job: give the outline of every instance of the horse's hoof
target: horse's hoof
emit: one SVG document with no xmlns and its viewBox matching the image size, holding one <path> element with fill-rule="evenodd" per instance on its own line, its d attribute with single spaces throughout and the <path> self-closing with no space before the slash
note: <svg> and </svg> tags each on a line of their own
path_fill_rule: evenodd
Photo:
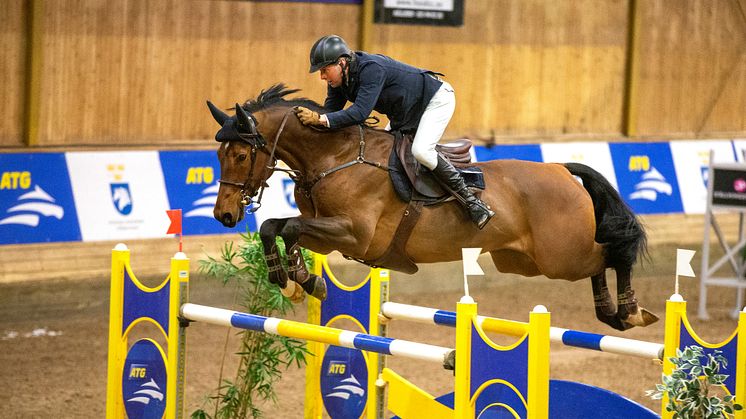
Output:
<svg viewBox="0 0 746 419">
<path fill-rule="evenodd" d="M 293 281 L 287 281 L 286 288 L 280 288 L 281 294 L 288 298 L 289 298 L 292 303 L 297 304 L 303 302 L 305 298 L 305 293 L 302 287 Z"/>
<path fill-rule="evenodd" d="M 327 296 L 327 288 L 324 279 L 314 274 L 310 274 L 307 280 L 301 284 L 306 293 L 316 298 L 321 301 L 325 300 Z"/>
<path fill-rule="evenodd" d="M 656 315 L 641 307 L 640 306 L 636 313 L 629 315 L 625 320 L 624 318 L 624 323 L 629 324 L 632 328 L 632 326 L 645 327 L 658 321 L 660 319 Z"/>
</svg>

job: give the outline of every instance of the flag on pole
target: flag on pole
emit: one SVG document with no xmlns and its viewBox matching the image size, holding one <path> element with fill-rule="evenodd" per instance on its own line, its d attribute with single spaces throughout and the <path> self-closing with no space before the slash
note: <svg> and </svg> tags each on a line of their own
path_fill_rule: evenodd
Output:
<svg viewBox="0 0 746 419">
<path fill-rule="evenodd" d="M 483 271 L 477 260 L 481 252 L 482 248 L 462 248 L 462 254 L 464 275 L 484 275 Z"/>
<path fill-rule="evenodd" d="M 692 250 L 682 249 L 677 249 L 676 275 L 692 277 L 696 276 L 692 268 L 690 263 L 696 251 Z"/>
<path fill-rule="evenodd" d="M 183 248 L 182 222 L 182 209 L 177 209 L 175 210 L 166 210 L 169 220 L 170 218 L 170 224 L 166 234 L 178 234 L 179 238 L 179 252 L 182 252 Z"/>
<path fill-rule="evenodd" d="M 175 210 L 166 210 L 167 214 L 170 220 L 170 224 L 168 230 L 166 234 L 182 234 L 182 209 L 177 209 Z"/>
</svg>

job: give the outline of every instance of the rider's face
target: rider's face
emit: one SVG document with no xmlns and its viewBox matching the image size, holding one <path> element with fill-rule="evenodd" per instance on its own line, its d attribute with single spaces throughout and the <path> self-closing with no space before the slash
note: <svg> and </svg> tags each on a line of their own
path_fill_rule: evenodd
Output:
<svg viewBox="0 0 746 419">
<path fill-rule="evenodd" d="M 320 69 L 320 78 L 328 83 L 332 88 L 336 88 L 342 85 L 342 78 L 343 72 L 341 64 L 338 61 L 337 63 L 331 64 Z"/>
</svg>

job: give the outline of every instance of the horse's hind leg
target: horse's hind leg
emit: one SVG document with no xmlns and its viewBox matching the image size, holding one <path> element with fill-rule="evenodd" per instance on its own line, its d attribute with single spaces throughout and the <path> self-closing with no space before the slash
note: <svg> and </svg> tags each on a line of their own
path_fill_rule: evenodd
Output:
<svg viewBox="0 0 746 419">
<path fill-rule="evenodd" d="M 617 272 L 617 296 L 618 310 L 611 297 L 606 281 L 605 271 L 591 277 L 596 317 L 601 321 L 618 330 L 624 331 L 636 326 L 646 326 L 653 323 L 659 318 L 644 308 L 638 306 L 630 281 L 631 271 L 627 269 L 620 269 L 615 272 Z"/>
<path fill-rule="evenodd" d="M 617 302 L 619 307 L 618 316 L 626 324 L 633 326 L 639 326 L 644 327 L 657 321 L 658 317 L 647 310 L 639 306 L 630 282 L 631 274 L 631 269 L 617 269 Z"/>
<path fill-rule="evenodd" d="M 606 275 L 605 270 L 600 273 L 591 277 L 592 288 L 593 292 L 595 310 L 597 319 L 615 329 L 623 331 L 632 327 L 632 325 L 626 326 L 619 317 L 616 306 L 611 298 L 606 281 Z"/>
<path fill-rule="evenodd" d="M 279 234 L 283 239 L 285 243 L 288 260 L 288 272 L 289 278 L 302 286 L 306 293 L 322 301 L 326 299 L 327 293 L 326 283 L 322 278 L 310 273 L 308 270 L 298 241 L 301 229 L 299 218 L 289 218 Z"/>
</svg>

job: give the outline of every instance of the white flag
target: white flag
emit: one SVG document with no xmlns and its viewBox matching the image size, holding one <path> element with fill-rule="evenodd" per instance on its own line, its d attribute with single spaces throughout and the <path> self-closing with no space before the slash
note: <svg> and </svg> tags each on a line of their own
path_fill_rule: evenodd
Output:
<svg viewBox="0 0 746 419">
<path fill-rule="evenodd" d="M 481 252 L 482 248 L 462 248 L 462 254 L 464 275 L 485 275 L 477 260 Z"/>
<path fill-rule="evenodd" d="M 694 277 L 696 276 L 690 264 L 693 257 L 696 252 L 693 250 L 677 249 L 676 275 Z"/>
</svg>

